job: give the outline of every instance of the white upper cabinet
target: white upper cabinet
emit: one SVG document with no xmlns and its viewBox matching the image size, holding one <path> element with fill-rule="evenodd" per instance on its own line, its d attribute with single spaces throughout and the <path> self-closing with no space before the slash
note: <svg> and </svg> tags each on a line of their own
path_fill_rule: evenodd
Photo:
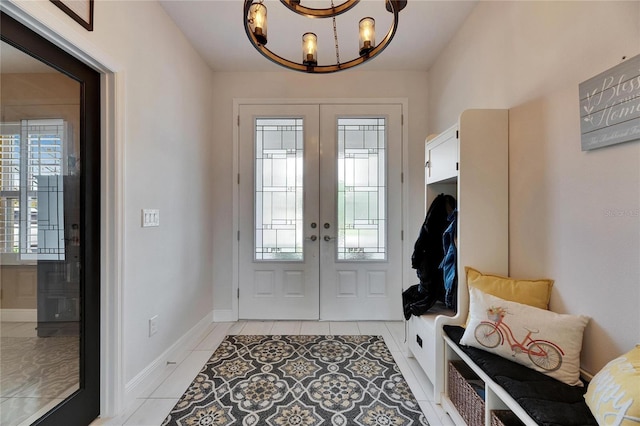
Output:
<svg viewBox="0 0 640 426">
<path fill-rule="evenodd" d="M 426 183 L 429 184 L 449 180 L 457 177 L 459 166 L 458 126 L 456 125 L 437 136 L 426 144 L 425 149 L 425 161 Z"/>
</svg>

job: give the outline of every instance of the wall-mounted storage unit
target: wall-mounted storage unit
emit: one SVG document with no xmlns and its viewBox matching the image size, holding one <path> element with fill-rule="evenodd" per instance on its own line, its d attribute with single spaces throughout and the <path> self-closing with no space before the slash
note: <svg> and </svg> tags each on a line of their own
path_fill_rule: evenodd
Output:
<svg viewBox="0 0 640 426">
<path fill-rule="evenodd" d="M 449 310 L 437 305 L 426 314 L 419 317 L 412 316 L 408 322 L 408 347 L 432 383 L 436 402 L 449 399 L 445 393 L 445 377 L 447 373 L 447 359 L 442 327 L 446 324 L 464 324 L 468 311 L 468 291 L 466 285 L 465 266 L 471 266 L 483 272 L 508 275 L 508 110 L 493 110 L 476 109 L 463 111 L 457 123 L 425 144 L 425 195 L 427 208 L 439 193 L 451 194 L 456 198 L 458 207 L 457 264 L 458 268 L 457 311 Z"/>
</svg>

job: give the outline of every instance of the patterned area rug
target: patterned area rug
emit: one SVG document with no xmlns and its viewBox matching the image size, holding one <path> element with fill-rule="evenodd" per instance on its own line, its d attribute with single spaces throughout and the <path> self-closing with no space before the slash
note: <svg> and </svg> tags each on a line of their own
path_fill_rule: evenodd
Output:
<svg viewBox="0 0 640 426">
<path fill-rule="evenodd" d="M 162 426 L 177 425 L 272 425 L 283 426 L 346 425 L 387 426 L 428 425 L 427 421 L 382 338 L 378 336 L 311 336 L 307 335 L 271 336 L 235 335 L 226 337 L 164 421 Z"/>
</svg>

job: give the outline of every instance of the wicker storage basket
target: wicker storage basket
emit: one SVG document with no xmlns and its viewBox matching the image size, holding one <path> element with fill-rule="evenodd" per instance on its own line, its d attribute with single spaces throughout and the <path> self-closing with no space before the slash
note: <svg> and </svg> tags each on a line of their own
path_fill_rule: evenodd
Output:
<svg viewBox="0 0 640 426">
<path fill-rule="evenodd" d="M 508 410 L 492 410 L 491 413 L 491 426 L 518 426 L 525 425 L 521 421 L 512 411 Z"/>
<path fill-rule="evenodd" d="M 479 382 L 478 376 L 462 361 L 450 361 L 448 368 L 448 396 L 460 415 L 464 419 L 468 426 L 483 426 L 485 417 L 485 404 L 483 399 L 472 385 L 472 382 Z"/>
</svg>

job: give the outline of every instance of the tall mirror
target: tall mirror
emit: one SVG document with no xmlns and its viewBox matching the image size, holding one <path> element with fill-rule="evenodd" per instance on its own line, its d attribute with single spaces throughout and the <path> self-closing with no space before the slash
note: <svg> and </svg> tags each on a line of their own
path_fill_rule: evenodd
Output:
<svg viewBox="0 0 640 426">
<path fill-rule="evenodd" d="M 80 322 L 83 304 L 80 286 L 81 254 L 80 137 L 81 84 L 4 42 L 0 46 L 0 339 L 0 424 L 7 426 L 31 424 L 80 389 Z"/>
</svg>

